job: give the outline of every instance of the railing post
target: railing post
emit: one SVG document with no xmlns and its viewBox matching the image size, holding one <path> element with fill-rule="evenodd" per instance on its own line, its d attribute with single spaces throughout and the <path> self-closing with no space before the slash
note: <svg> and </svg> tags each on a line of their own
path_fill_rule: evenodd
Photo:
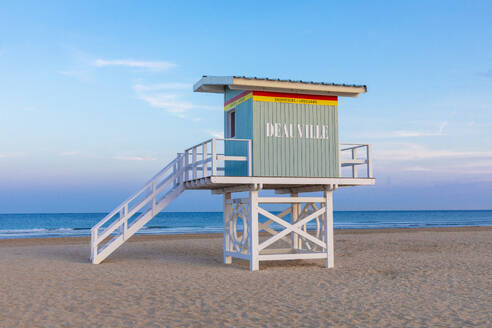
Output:
<svg viewBox="0 0 492 328">
<path fill-rule="evenodd" d="M 250 138 L 248 141 L 248 176 L 252 176 L 252 146 Z"/>
<path fill-rule="evenodd" d="M 367 146 L 366 144 L 367 160 L 367 172 L 368 178 L 372 178 L 373 177 L 372 164 L 372 148 L 370 144 L 368 144 Z"/>
<path fill-rule="evenodd" d="M 189 174 L 188 170 L 189 162 L 189 150 L 186 150 L 185 153 L 184 164 L 184 168 L 183 168 L 185 175 L 184 173 L 185 179 L 185 181 L 188 181 L 189 179 Z"/>
<path fill-rule="evenodd" d="M 353 178 L 357 178 L 357 166 L 354 164 L 352 164 L 352 176 Z M 352 160 L 355 160 L 356 158 L 357 147 L 354 146 L 352 149 Z"/>
<path fill-rule="evenodd" d="M 174 161 L 173 168 L 173 177 L 174 177 L 173 182 L 173 186 L 174 188 L 177 184 L 177 175 L 176 177 L 177 169 L 177 164 L 179 160 L 179 155 L 178 153 L 176 160 Z"/>
<path fill-rule="evenodd" d="M 207 142 L 204 142 L 202 146 L 202 152 L 203 170 L 203 176 L 201 177 L 205 177 L 208 175 L 207 168 L 208 164 L 206 161 L 208 155 L 207 152 Z"/>
<path fill-rule="evenodd" d="M 212 167 L 212 176 L 216 176 L 217 175 L 216 158 L 216 140 L 214 137 L 212 140 L 212 163 L 211 161 Z"/>
<path fill-rule="evenodd" d="M 93 263 L 97 262 L 98 244 L 98 230 L 97 228 L 95 229 L 91 229 L 91 259 Z"/>
<path fill-rule="evenodd" d="M 119 220 L 122 221 L 118 229 L 118 233 L 122 235 L 123 233 L 124 235 L 124 220 L 125 216 L 124 209 L 123 207 L 119 212 Z"/>
<path fill-rule="evenodd" d="M 197 178 L 196 173 L 197 173 L 196 170 L 197 152 L 197 147 L 193 147 L 192 152 L 192 176 L 193 180 Z"/>
</svg>

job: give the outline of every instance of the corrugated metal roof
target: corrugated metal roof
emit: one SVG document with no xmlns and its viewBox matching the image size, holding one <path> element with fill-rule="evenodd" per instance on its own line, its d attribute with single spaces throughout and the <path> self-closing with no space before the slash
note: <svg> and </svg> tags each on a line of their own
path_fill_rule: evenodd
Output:
<svg viewBox="0 0 492 328">
<path fill-rule="evenodd" d="M 284 92 L 342 96 L 351 97 L 357 97 L 359 94 L 367 92 L 367 87 L 364 85 L 344 84 L 309 81 L 280 79 L 240 76 L 216 76 L 204 75 L 198 82 L 194 84 L 193 89 L 196 92 L 220 93 L 224 93 L 226 87 L 237 90 L 258 90 L 276 92 Z"/>
<path fill-rule="evenodd" d="M 340 83 L 334 83 L 311 81 L 296 80 L 275 78 L 259 77 L 238 76 L 234 75 L 233 78 L 239 78 L 251 80 L 277 81 L 282 82 L 301 83 L 317 85 L 339 86 L 354 87 L 362 87 L 366 89 L 367 92 L 367 86 L 365 85 L 350 84 Z M 208 77 L 208 75 L 203 75 L 203 77 Z"/>
</svg>

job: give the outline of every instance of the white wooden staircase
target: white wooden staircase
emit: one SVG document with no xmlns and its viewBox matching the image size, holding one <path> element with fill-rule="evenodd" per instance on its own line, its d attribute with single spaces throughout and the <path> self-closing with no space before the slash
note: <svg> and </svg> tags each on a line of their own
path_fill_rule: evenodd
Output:
<svg viewBox="0 0 492 328">
<path fill-rule="evenodd" d="M 183 174 L 184 166 L 184 154 L 179 154 L 175 159 L 166 166 L 136 193 L 116 208 L 91 229 L 91 259 L 92 263 L 97 264 L 101 262 L 105 259 L 168 205 L 183 192 L 184 188 Z"/>
<path fill-rule="evenodd" d="M 225 161 L 247 161 L 249 175 L 251 175 L 251 140 L 245 139 L 223 139 L 213 138 L 187 149 L 167 165 L 149 181 L 137 192 L 117 207 L 91 229 L 91 262 L 98 265 L 167 206 L 185 190 L 187 185 L 194 185 L 195 182 L 207 177 L 223 174 Z M 244 151 L 246 156 L 224 156 L 223 151 L 225 142 L 244 143 Z"/>
</svg>

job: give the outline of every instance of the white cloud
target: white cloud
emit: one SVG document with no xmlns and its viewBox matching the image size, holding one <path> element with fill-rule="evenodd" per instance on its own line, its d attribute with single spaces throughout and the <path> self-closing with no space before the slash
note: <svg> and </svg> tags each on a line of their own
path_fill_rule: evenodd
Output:
<svg viewBox="0 0 492 328">
<path fill-rule="evenodd" d="M 170 69 L 176 67 L 176 64 L 171 62 L 165 61 L 141 61 L 129 59 L 121 59 L 111 60 L 97 59 L 92 62 L 92 65 L 98 67 L 115 66 L 137 68 L 141 68 L 156 71 L 162 71 Z"/>
<path fill-rule="evenodd" d="M 223 131 L 207 130 L 206 131 L 207 133 L 214 138 L 218 138 L 219 139 L 224 138 L 224 133 Z"/>
<path fill-rule="evenodd" d="M 65 157 L 79 155 L 80 153 L 80 151 L 65 151 L 67 152 L 63 152 L 59 154 L 60 156 Z"/>
<path fill-rule="evenodd" d="M 151 161 L 156 160 L 156 158 L 150 157 L 136 156 L 118 155 L 111 157 L 116 160 L 135 161 Z"/>
<path fill-rule="evenodd" d="M 387 135 L 385 136 L 388 137 L 414 137 L 435 136 L 442 136 L 444 135 L 444 131 L 448 124 L 448 121 L 443 121 L 445 122 L 441 122 L 437 131 L 414 131 L 402 130 L 394 131 Z"/>
<path fill-rule="evenodd" d="M 185 97 L 184 90 L 188 90 L 191 91 L 191 85 L 182 83 L 165 83 L 163 84 L 146 85 L 140 84 L 136 84 L 133 88 L 138 98 L 144 101 L 152 107 L 164 109 L 166 111 L 178 117 L 195 121 L 199 121 L 201 119 L 195 116 L 191 117 L 186 113 L 192 110 L 216 110 L 219 108 L 214 106 L 198 105 L 184 99 Z"/>
<path fill-rule="evenodd" d="M 134 85 L 134 90 L 138 92 L 156 91 L 167 90 L 192 90 L 192 84 L 182 83 L 176 82 L 172 82 L 170 83 L 165 83 L 149 85 L 138 84 Z"/>
<path fill-rule="evenodd" d="M 462 151 L 458 151 L 438 149 L 431 149 L 425 146 L 411 143 L 394 145 L 389 149 L 382 149 L 375 151 L 375 157 L 377 160 L 390 161 L 388 162 L 397 161 L 409 161 L 416 160 L 439 159 L 467 159 L 471 160 L 473 159 L 488 158 L 492 159 L 492 152 Z"/>
<path fill-rule="evenodd" d="M 404 168 L 403 171 L 418 172 L 426 172 L 431 171 L 433 170 L 427 167 L 417 166 L 411 166 L 413 167 Z"/>
<path fill-rule="evenodd" d="M 0 159 L 5 158 L 10 158 L 21 157 L 25 155 L 25 153 L 21 152 L 12 152 L 10 153 L 0 153 Z"/>
</svg>

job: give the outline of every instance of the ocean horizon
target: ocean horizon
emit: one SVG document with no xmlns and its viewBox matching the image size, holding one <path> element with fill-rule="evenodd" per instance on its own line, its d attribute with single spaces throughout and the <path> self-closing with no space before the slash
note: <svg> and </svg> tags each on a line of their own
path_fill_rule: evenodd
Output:
<svg viewBox="0 0 492 328">
<path fill-rule="evenodd" d="M 375 211 L 334 211 L 334 229 L 383 229 L 406 228 L 456 227 L 475 226 L 492 226 L 492 210 L 379 210 Z M 0 239 L 72 237 L 90 236 L 90 228 L 107 215 L 107 213 L 18 213 L 14 214 L 0 214 Z M 223 212 L 161 212 L 136 234 L 141 235 L 155 235 L 201 233 L 223 233 Z M 272 228 L 279 230 L 280 226 L 273 224 Z M 308 227 L 314 228 L 314 221 Z M 239 230 L 242 224 L 239 220 Z"/>
</svg>

